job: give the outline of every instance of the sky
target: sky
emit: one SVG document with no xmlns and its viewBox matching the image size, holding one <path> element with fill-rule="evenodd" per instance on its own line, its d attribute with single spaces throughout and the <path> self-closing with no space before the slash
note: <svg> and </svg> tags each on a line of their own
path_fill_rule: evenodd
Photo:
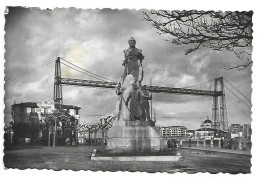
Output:
<svg viewBox="0 0 260 179">
<path fill-rule="evenodd" d="M 186 56 L 183 48 L 165 41 L 163 36 L 158 35 L 156 31 L 149 23 L 145 21 L 142 14 L 143 10 L 119 10 L 103 9 L 87 10 L 72 8 L 57 8 L 53 10 L 41 10 L 37 8 L 9 8 L 9 12 L 6 16 L 5 33 L 5 80 L 11 79 L 15 76 L 55 58 L 60 57 L 89 71 L 117 82 L 123 71 L 122 63 L 124 59 L 123 50 L 128 48 L 128 40 L 132 35 L 137 41 L 136 47 L 143 50 L 145 58 L 143 62 L 144 72 L 143 84 L 149 85 L 151 79 L 153 86 L 184 87 L 196 85 L 222 76 L 250 100 L 251 98 L 251 67 L 241 71 L 235 70 L 225 70 L 224 65 L 241 63 L 234 54 L 225 51 L 219 52 L 204 48 Z M 191 129 L 197 129 L 206 116 L 212 117 L 212 97 L 189 96 L 166 94 L 153 94 L 153 110 L 156 114 L 157 125 L 163 126 L 176 125 L 183 125 Z M 22 77 L 5 84 L 5 123 L 11 120 L 11 105 L 15 102 L 35 102 L 53 99 L 54 69 L 54 63 L 51 64 Z M 63 86 L 63 104 L 71 104 L 81 107 L 80 116 L 80 123 L 90 123 L 96 121 L 99 115 L 106 116 L 112 114 L 115 109 L 117 98 L 115 90 L 107 89 L 79 87 Z M 231 86 L 224 82 L 227 87 L 247 104 L 247 106 L 234 96 L 229 90 L 225 88 L 229 124 L 237 123 L 242 124 L 251 123 L 251 116 L 250 103 Z M 62 65 L 62 77 L 96 80 L 88 76 L 81 74 Z M 213 80 L 209 85 L 201 85 L 199 89 L 208 89 L 213 86 Z"/>
</svg>

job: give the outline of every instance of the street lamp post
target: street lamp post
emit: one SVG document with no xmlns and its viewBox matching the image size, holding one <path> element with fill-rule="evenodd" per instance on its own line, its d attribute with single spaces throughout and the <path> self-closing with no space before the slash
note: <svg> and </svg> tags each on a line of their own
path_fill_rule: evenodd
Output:
<svg viewBox="0 0 260 179">
<path fill-rule="evenodd" d="M 55 119 L 54 122 L 55 122 L 53 136 L 53 147 L 55 147 L 56 139 L 56 131 L 57 123 L 57 119 Z"/>
<path fill-rule="evenodd" d="M 48 147 L 50 147 L 51 144 L 50 144 L 50 137 L 51 137 L 51 123 L 49 118 L 46 118 L 47 119 L 47 126 L 48 126 Z M 45 117 L 44 117 L 45 118 Z"/>
<path fill-rule="evenodd" d="M 89 147 L 91 144 L 91 136 L 90 129 L 91 131 L 90 127 L 88 130 L 89 136 Z"/>
<path fill-rule="evenodd" d="M 102 137 L 101 145 L 103 148 L 104 144 L 104 132 L 103 121 L 101 117 L 100 121 L 101 123 Z"/>
</svg>

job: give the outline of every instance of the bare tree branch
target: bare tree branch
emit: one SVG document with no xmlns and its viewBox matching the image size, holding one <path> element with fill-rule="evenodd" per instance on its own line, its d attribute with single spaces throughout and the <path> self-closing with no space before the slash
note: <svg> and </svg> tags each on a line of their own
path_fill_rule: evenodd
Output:
<svg viewBox="0 0 260 179">
<path fill-rule="evenodd" d="M 233 12 L 227 11 L 228 12 L 214 11 L 199 11 L 195 10 L 185 11 L 171 11 L 161 10 L 157 11 L 153 10 L 149 13 L 143 12 L 145 20 L 151 23 L 153 27 L 157 29 L 160 35 L 167 35 L 168 39 L 166 40 L 177 45 L 183 45 L 189 47 L 185 50 L 185 54 L 187 55 L 197 50 L 201 47 L 206 47 L 217 51 L 221 51 L 225 50 L 234 53 L 239 59 L 246 60 L 245 64 L 241 64 L 233 66 L 225 67 L 227 69 L 244 69 L 252 64 L 251 58 L 247 58 L 252 54 L 246 50 L 253 46 L 252 45 L 253 34 L 252 25 L 252 19 L 253 11 L 244 11 L 241 12 L 237 11 Z"/>
</svg>

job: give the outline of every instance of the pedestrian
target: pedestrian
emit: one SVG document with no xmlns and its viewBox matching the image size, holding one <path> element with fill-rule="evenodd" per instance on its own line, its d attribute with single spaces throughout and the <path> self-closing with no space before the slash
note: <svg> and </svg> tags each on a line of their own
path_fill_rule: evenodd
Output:
<svg viewBox="0 0 260 179">
<path fill-rule="evenodd" d="M 171 150 L 172 149 L 172 145 L 170 140 L 167 141 L 168 150 Z"/>
<path fill-rule="evenodd" d="M 182 140 L 180 140 L 180 147 L 182 147 Z"/>
</svg>

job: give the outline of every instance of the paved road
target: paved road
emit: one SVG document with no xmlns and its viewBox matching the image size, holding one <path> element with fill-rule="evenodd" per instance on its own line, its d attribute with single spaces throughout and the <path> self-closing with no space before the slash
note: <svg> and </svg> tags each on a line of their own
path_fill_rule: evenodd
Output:
<svg viewBox="0 0 260 179">
<path fill-rule="evenodd" d="M 188 173 L 205 172 L 216 173 L 220 172 L 229 173 L 250 173 L 250 169 L 251 165 L 250 161 L 251 157 L 250 155 L 243 155 L 224 153 L 205 154 L 204 152 L 193 151 L 182 149 L 178 151 L 183 157 L 181 161 L 175 162 L 122 162 L 100 161 L 91 161 L 90 157 L 93 151 L 97 147 L 79 146 L 77 147 L 58 147 L 54 148 L 42 147 L 25 147 L 13 148 L 5 151 L 4 162 L 6 168 L 12 168 L 25 169 L 30 168 L 59 170 L 66 169 L 76 170 L 107 171 L 135 171 L 158 172 L 167 172 L 171 173 L 180 172 L 190 172 Z"/>
<path fill-rule="evenodd" d="M 248 155 L 251 155 L 251 152 L 250 151 L 236 150 L 229 149 L 225 149 L 214 147 L 206 147 L 198 146 L 194 146 L 192 147 L 182 147 L 182 149 L 189 149 L 199 151 L 215 152 L 223 153 L 236 154 Z"/>
</svg>

